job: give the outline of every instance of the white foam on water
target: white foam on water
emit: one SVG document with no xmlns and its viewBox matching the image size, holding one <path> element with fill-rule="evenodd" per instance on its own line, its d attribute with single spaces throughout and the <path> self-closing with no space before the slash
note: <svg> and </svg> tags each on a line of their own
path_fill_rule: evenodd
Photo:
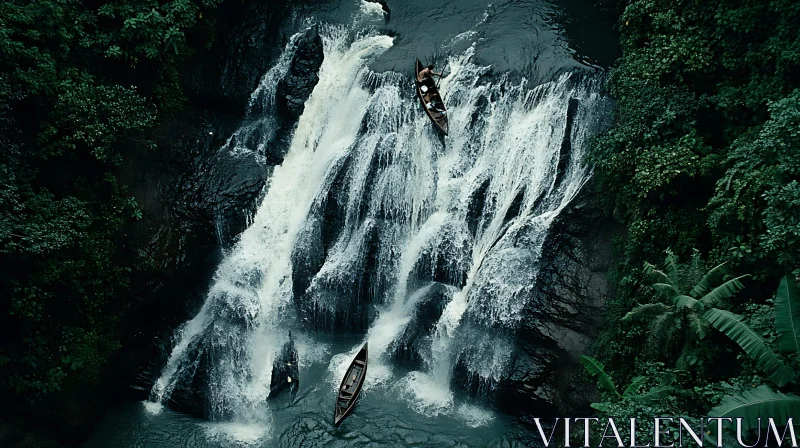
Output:
<svg viewBox="0 0 800 448">
<path fill-rule="evenodd" d="M 369 60 L 392 46 L 392 38 L 378 35 L 364 36 L 350 44 L 345 29 L 331 27 L 323 30 L 322 35 L 326 56 L 319 72 L 319 82 L 308 100 L 283 163 L 274 170 L 267 193 L 250 226 L 216 271 L 214 284 L 200 312 L 177 333 L 178 341 L 163 372 L 152 392 L 153 401 L 164 401 L 183 374 L 190 374 L 200 361 L 186 358 L 192 345 L 199 345 L 205 350 L 214 350 L 218 358 L 211 375 L 212 415 L 230 415 L 247 425 L 212 426 L 216 428 L 233 428 L 237 433 L 249 427 L 251 419 L 257 421 L 256 426 L 266 426 L 262 418 L 270 390 L 271 367 L 286 338 L 288 305 L 291 298 L 291 254 L 297 234 L 308 214 L 316 193 L 323 189 L 327 170 L 351 149 L 369 98 L 368 92 L 359 86 Z"/>
<path fill-rule="evenodd" d="M 143 401 L 142 404 L 146 412 L 151 415 L 156 415 L 160 414 L 163 410 L 163 405 L 159 402 L 154 402 L 149 400 L 147 401 Z"/>
<path fill-rule="evenodd" d="M 485 426 L 494 420 L 494 414 L 493 412 L 482 407 L 464 403 L 457 406 L 455 415 L 458 419 L 463 421 L 468 426 L 472 428 L 476 428 L 481 426 Z"/>
<path fill-rule="evenodd" d="M 590 176 L 581 159 L 590 130 L 582 125 L 599 97 L 592 86 L 565 75 L 538 87 L 501 75 L 485 79 L 489 68 L 474 64 L 474 46 L 448 60 L 448 74 L 439 84 L 448 106 L 450 136 L 440 141 L 412 93 L 413 82 L 402 73 L 371 73 L 369 63 L 392 46 L 393 39 L 368 30 L 355 35 L 344 27 L 320 26 L 325 55 L 316 85 L 297 124 L 283 163 L 275 168 L 263 200 L 248 227 L 217 270 L 209 295 L 200 312 L 176 332 L 176 342 L 167 364 L 151 393 L 152 405 L 166 401 L 180 380 L 191 378 L 207 357 L 214 356 L 208 386 L 213 418 L 232 422 L 209 425 L 210 434 L 250 443 L 269 436 L 271 412 L 268 403 L 272 367 L 292 331 L 301 369 L 326 360 L 330 349 L 325 336 L 307 332 L 308 315 L 298 316 L 296 302 L 310 303 L 322 319 L 357 313 L 370 319 L 364 339 L 345 353 L 334 354 L 329 360 L 327 382 L 335 389 L 364 341 L 369 342 L 369 365 L 364 387 L 366 393 L 392 385 L 413 409 L 427 416 L 448 414 L 470 426 L 488 425 L 494 414 L 473 405 L 456 403 L 451 385 L 454 368 L 459 365 L 479 381 L 498 381 L 510 365 L 513 346 L 502 338 L 518 325 L 537 277 L 539 256 L 552 223 Z M 417 275 L 447 275 L 444 307 L 430 334 L 423 335 L 430 346 L 421 352 L 424 367 L 394 381 L 392 350 L 433 290 L 430 279 L 418 280 Z M 334 188 L 342 223 L 324 248 L 324 257 L 302 297 L 294 297 L 292 256 L 298 248 L 310 248 L 305 232 L 327 219 L 324 207 Z M 237 151 L 263 152 L 264 140 L 243 138 L 255 121 L 270 120 L 276 85 L 285 74 L 295 49 L 296 34 L 252 96 L 248 118 L 226 146 Z M 364 272 L 368 263 L 376 284 L 367 302 L 357 302 L 337 288 Z M 571 98 L 580 100 L 568 161 L 559 161 L 568 105 Z M 371 15 L 380 10 L 380 5 L 363 1 L 363 14 Z M 444 263 L 439 272 L 419 273 L 426 262 L 434 272 L 436 263 Z M 479 195 L 483 205 L 475 209 Z"/>
<path fill-rule="evenodd" d="M 383 10 L 383 6 L 376 2 L 370 2 L 365 0 L 361 0 L 360 7 L 362 14 L 369 15 L 375 15 L 383 17 L 385 13 Z"/>
<path fill-rule="evenodd" d="M 263 446 L 263 442 L 271 436 L 271 426 L 261 422 L 250 423 L 232 422 L 214 422 L 212 423 L 205 423 L 201 425 L 207 437 L 212 440 L 216 440 L 222 442 L 232 442 L 239 446 Z"/>
<path fill-rule="evenodd" d="M 396 386 L 401 397 L 405 399 L 413 410 L 428 417 L 434 417 L 452 413 L 454 402 L 454 396 L 448 384 L 443 384 L 434 376 L 428 373 L 416 371 L 410 373 L 399 381 Z"/>
</svg>

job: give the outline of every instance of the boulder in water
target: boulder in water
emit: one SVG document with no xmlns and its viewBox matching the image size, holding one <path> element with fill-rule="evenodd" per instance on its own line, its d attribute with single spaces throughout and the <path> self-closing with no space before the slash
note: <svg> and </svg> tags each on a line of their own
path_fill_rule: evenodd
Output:
<svg viewBox="0 0 800 448">
<path fill-rule="evenodd" d="M 179 374 L 173 388 L 166 397 L 165 404 L 173 410 L 191 415 L 200 418 L 206 418 L 210 416 L 207 401 L 207 396 L 209 388 L 209 375 L 212 361 L 209 353 L 197 339 L 187 350 L 188 356 L 184 357 L 182 362 L 178 369 Z"/>
<path fill-rule="evenodd" d="M 416 291 L 412 296 L 412 300 L 416 300 L 415 311 L 400 336 L 393 341 L 389 351 L 400 362 L 414 368 L 422 367 L 426 355 L 430 350 L 430 337 L 446 305 L 452 297 L 455 291 L 455 287 L 435 282 Z"/>
<path fill-rule="evenodd" d="M 298 354 L 293 340 L 290 335 L 288 340 L 281 349 L 273 364 L 270 387 L 270 397 L 275 396 L 288 388 L 294 397 L 299 387 L 299 375 Z"/>
</svg>

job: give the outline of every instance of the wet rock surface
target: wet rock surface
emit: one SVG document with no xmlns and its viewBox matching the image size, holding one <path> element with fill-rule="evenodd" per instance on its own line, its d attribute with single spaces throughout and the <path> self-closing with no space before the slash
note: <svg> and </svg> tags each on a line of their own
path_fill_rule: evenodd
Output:
<svg viewBox="0 0 800 448">
<path fill-rule="evenodd" d="M 193 68 L 182 75 L 182 84 L 193 106 L 239 115 L 243 114 L 251 94 L 260 79 L 268 69 L 280 52 L 287 36 L 281 35 L 281 23 L 289 16 L 291 9 L 298 1 L 264 2 L 246 0 L 238 2 L 222 2 L 218 9 L 215 44 L 208 51 L 200 52 L 193 56 L 187 65 Z"/>
<path fill-rule="evenodd" d="M 207 395 L 209 379 L 210 366 L 213 361 L 208 351 L 201 351 L 199 343 L 188 349 L 197 353 L 195 358 L 197 362 L 190 365 L 183 365 L 178 368 L 191 370 L 193 374 L 182 377 L 174 386 L 167 400 L 167 405 L 171 408 L 177 411 L 201 418 L 209 418 L 209 409 L 207 405 Z"/>
<path fill-rule="evenodd" d="M 614 238 L 624 236 L 624 227 L 603 214 L 596 205 L 591 181 L 555 222 L 544 245 L 541 260 L 542 267 L 523 320 L 523 325 L 516 338 L 518 346 L 510 374 L 502 382 L 503 408 L 511 413 L 522 414 L 547 411 L 553 415 L 570 415 L 588 410 L 594 389 L 582 371 L 580 356 L 587 353 L 603 322 L 603 311 L 608 290 L 608 272 Z"/>
<path fill-rule="evenodd" d="M 295 119 L 303 113 L 305 103 L 319 79 L 318 72 L 323 60 L 323 45 L 317 27 L 313 26 L 299 39 L 296 52 L 286 76 L 278 84 L 276 95 L 278 109 L 290 119 Z"/>
<path fill-rule="evenodd" d="M 291 335 L 289 339 L 283 346 L 279 355 L 274 362 L 271 375 L 270 392 L 271 397 L 279 394 L 283 391 L 288 389 L 294 397 L 299 387 L 299 368 L 298 353 Z"/>
<path fill-rule="evenodd" d="M 225 142 L 243 122 L 251 93 L 279 54 L 288 37 L 281 34 L 281 24 L 288 16 L 292 2 L 277 3 L 247 2 L 233 4 L 223 3 L 217 23 L 217 38 L 212 48 L 198 54 L 187 65 L 192 68 L 182 75 L 182 83 L 189 102 L 184 110 L 164 120 L 157 134 L 158 151 L 129 155 L 119 174 L 142 209 L 144 218 L 132 229 L 139 245 L 140 258 L 152 266 L 138 287 L 145 291 L 146 300 L 129 313 L 130 322 L 141 322 L 125 339 L 114 368 L 121 388 L 127 388 L 130 399 L 145 399 L 166 362 L 175 329 L 198 311 L 208 292 L 210 279 L 225 250 L 234 244 L 260 202 L 274 165 L 281 163 L 290 131 L 296 121 L 296 115 L 284 115 L 283 125 L 268 144 L 256 151 L 237 153 Z M 321 63 L 321 40 L 315 30 L 293 60 L 295 95 L 304 102 L 317 82 L 316 71 Z M 191 391 L 201 391 L 206 369 L 199 365 L 195 380 L 177 386 L 169 406 L 197 416 L 207 416 L 204 397 Z"/>
<path fill-rule="evenodd" d="M 393 341 L 388 350 L 397 362 L 410 368 L 419 369 L 424 367 L 425 353 L 430 354 L 431 335 L 446 305 L 450 301 L 457 288 L 441 283 L 435 282 L 418 289 L 412 295 L 412 299 L 416 301 L 415 311 L 400 336 Z"/>
</svg>

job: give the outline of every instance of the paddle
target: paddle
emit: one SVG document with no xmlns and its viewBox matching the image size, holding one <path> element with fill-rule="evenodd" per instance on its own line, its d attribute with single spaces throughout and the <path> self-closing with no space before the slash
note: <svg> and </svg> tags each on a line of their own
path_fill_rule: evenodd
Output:
<svg viewBox="0 0 800 448">
<path fill-rule="evenodd" d="M 436 84 L 436 88 L 438 92 L 439 89 L 439 85 L 441 81 L 442 78 L 445 77 L 445 72 L 444 69 L 441 75 L 439 75 L 439 80 Z M 449 65 L 445 67 L 446 70 L 449 66 Z"/>
<path fill-rule="evenodd" d="M 445 68 L 445 70 L 443 70 L 441 75 L 439 75 L 439 81 L 436 85 L 436 90 L 439 91 L 439 85 L 441 81 L 442 78 L 445 77 L 445 71 L 448 67 L 449 69 L 449 63 Z M 443 104 L 445 104 L 446 94 L 440 98 Z"/>
</svg>

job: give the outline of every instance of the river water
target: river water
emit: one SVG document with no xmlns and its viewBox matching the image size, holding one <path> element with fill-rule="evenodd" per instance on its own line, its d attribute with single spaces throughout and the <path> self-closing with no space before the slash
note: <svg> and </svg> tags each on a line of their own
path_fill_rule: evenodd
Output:
<svg viewBox="0 0 800 448">
<path fill-rule="evenodd" d="M 292 19 L 292 33 L 280 57 L 253 94 L 247 118 L 220 151 L 258 159 L 275 132 L 275 88 L 293 54 L 297 38 L 311 25 L 317 25 L 325 47 L 320 79 L 295 127 L 285 159 L 275 170 L 251 224 L 219 266 L 201 311 L 177 330 L 169 359 L 146 402 L 127 403 L 109 411 L 85 447 L 345 446 L 530 446 L 525 430 L 491 405 L 494 388 L 506 377 L 514 359 L 514 335 L 537 278 L 539 256 L 551 223 L 576 195 L 591 174 L 581 159 L 606 100 L 600 95 L 602 76 L 592 64 L 607 64 L 613 57 L 612 35 L 592 17 L 589 4 L 575 1 L 553 4 L 540 1 L 390 2 L 391 18 L 387 23 L 379 5 L 358 0 L 341 0 L 303 9 Z M 449 111 L 451 136 L 439 139 L 414 96 L 410 72 L 415 55 L 446 70 L 441 85 Z M 335 390 L 350 360 L 364 342 L 370 342 L 369 368 L 363 395 L 353 415 L 337 430 L 331 424 Z M 299 355 L 299 388 L 295 397 L 287 393 L 269 399 L 272 367 L 290 337 Z M 167 406 L 173 392 L 199 375 L 204 370 L 201 391 L 209 418 L 199 419 L 175 412 Z M 569 151 L 562 150 L 569 100 L 578 100 Z M 465 387 L 453 373 L 459 368 L 478 389 Z"/>
</svg>

